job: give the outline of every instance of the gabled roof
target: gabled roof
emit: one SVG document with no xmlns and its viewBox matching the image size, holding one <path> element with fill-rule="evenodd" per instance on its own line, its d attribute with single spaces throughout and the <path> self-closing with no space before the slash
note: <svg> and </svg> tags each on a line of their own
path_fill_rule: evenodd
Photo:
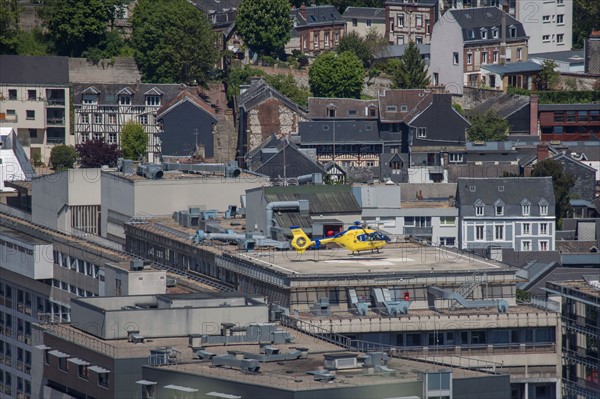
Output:
<svg viewBox="0 0 600 399">
<path fill-rule="evenodd" d="M 500 118 L 507 118 L 514 113 L 527 106 L 529 106 L 530 100 L 530 96 L 512 95 L 503 94 L 489 99 L 485 101 L 477 106 L 470 109 L 466 113 L 470 116 L 491 111 L 495 112 Z"/>
<path fill-rule="evenodd" d="M 433 92 L 429 90 L 419 89 L 402 90 L 396 89 L 388 89 L 379 93 L 378 98 L 381 122 L 401 122 L 408 123 L 430 105 L 433 101 Z M 406 111 L 402 111 L 402 106 L 406 106 Z M 395 110 L 391 109 L 395 106 Z"/>
<path fill-rule="evenodd" d="M 324 5 L 320 6 L 315 6 L 291 9 L 290 16 L 294 22 L 294 29 L 316 26 L 342 24 L 345 26 L 346 22 L 342 17 L 334 6 L 328 5 Z"/>
<path fill-rule="evenodd" d="M 308 115 L 311 119 L 369 119 L 378 120 L 378 100 L 364 100 L 344 98 L 336 98 L 308 97 Z M 334 118 L 328 117 L 328 110 L 333 107 L 336 110 Z M 370 116 L 368 111 L 373 108 L 375 109 L 375 116 Z"/>
<path fill-rule="evenodd" d="M 161 90 L 156 87 L 152 87 L 152 88 L 144 93 L 146 95 L 156 95 L 160 96 L 160 95 L 164 94 Z"/>
<path fill-rule="evenodd" d="M 31 56 L 9 55 L 0 55 L 0 83 L 5 84 L 49 85 L 69 86 L 69 74 L 68 57 L 48 56 Z"/>
<path fill-rule="evenodd" d="M 504 34 L 507 41 L 516 40 L 522 40 L 528 38 L 522 24 L 513 17 L 496 7 L 483 7 L 479 8 L 453 9 L 447 12 L 453 17 L 462 29 L 464 42 L 499 42 L 503 34 L 499 31 L 497 38 L 494 38 L 490 29 L 494 28 L 498 29 L 502 29 L 502 18 L 505 17 L 506 29 Z M 516 36 L 511 38 L 509 34 L 511 27 L 517 28 Z M 481 28 L 486 28 L 487 32 L 487 38 L 483 40 Z M 448 18 L 445 14 L 442 18 Z"/>
<path fill-rule="evenodd" d="M 134 94 L 133 89 L 132 91 L 129 87 L 125 87 L 120 90 L 119 90 L 117 94 L 122 95 L 130 95 Z"/>
<path fill-rule="evenodd" d="M 81 93 L 85 94 L 89 94 L 96 95 L 100 93 L 100 91 L 93 86 L 89 86 L 91 87 L 88 87 Z"/>
<path fill-rule="evenodd" d="M 561 162 L 561 161 L 574 163 L 585 169 L 592 171 L 595 173 L 596 169 L 580 161 L 573 158 L 569 155 L 565 153 L 559 153 L 559 154 L 552 156 L 551 159 L 557 161 Z"/>
<path fill-rule="evenodd" d="M 76 83 L 72 85 L 73 101 L 74 105 L 82 104 L 83 96 L 88 88 L 92 87 L 98 91 L 98 105 L 116 105 L 119 101 L 119 95 L 127 94 L 131 96 L 131 105 L 145 105 L 145 93 L 154 88 L 162 92 L 162 102 L 165 103 L 177 95 L 182 87 L 186 87 L 185 85 L 177 84 L 136 83 L 134 84 L 100 84 L 93 82 L 87 83 Z"/>
<path fill-rule="evenodd" d="M 476 203 L 478 200 L 487 205 L 491 205 L 498 200 L 502 200 L 506 205 L 519 206 L 525 200 L 534 205 L 539 204 L 543 199 L 549 204 L 548 215 L 554 215 L 554 205 L 555 201 L 552 181 L 552 177 L 515 177 L 513 178 L 459 178 L 457 187 L 458 201 L 461 207 L 469 207 Z M 536 216 L 537 207 L 532 207 L 531 211 L 531 215 Z M 510 212 L 505 214 L 510 217 Z"/>
<path fill-rule="evenodd" d="M 368 19 L 385 21 L 385 8 L 356 7 L 347 7 L 342 16 L 346 19 L 359 18 L 363 18 Z"/>
<path fill-rule="evenodd" d="M 299 122 L 298 134 L 301 138 L 301 145 L 328 144 L 332 143 L 341 144 L 380 144 L 381 142 L 379 135 L 378 124 L 376 121 L 343 121 L 323 120 L 321 121 L 313 121 Z"/>
<path fill-rule="evenodd" d="M 319 173 L 326 176 L 326 170 L 316 160 L 311 158 L 301 149 L 292 143 L 286 138 L 281 140 L 277 139 L 278 145 L 275 147 L 262 147 L 260 153 L 253 152 L 254 159 L 248 159 L 247 163 L 251 168 L 252 171 L 269 176 L 273 179 L 282 178 L 293 178 L 304 175 L 315 173 Z M 269 145 L 275 144 L 273 140 L 268 139 Z"/>
<path fill-rule="evenodd" d="M 298 106 L 298 105 L 280 92 L 268 84 L 264 79 L 260 78 L 253 81 L 247 89 L 238 96 L 238 107 L 247 112 L 255 106 L 270 98 L 277 98 L 292 110 L 301 115 L 306 116 L 306 111 Z"/>
<path fill-rule="evenodd" d="M 216 113 L 214 109 L 207 103 L 199 97 L 187 91 L 182 91 L 175 97 L 170 100 L 159 108 L 157 112 L 156 119 L 159 120 L 172 110 L 182 104 L 188 102 L 207 113 L 216 121 Z"/>
</svg>

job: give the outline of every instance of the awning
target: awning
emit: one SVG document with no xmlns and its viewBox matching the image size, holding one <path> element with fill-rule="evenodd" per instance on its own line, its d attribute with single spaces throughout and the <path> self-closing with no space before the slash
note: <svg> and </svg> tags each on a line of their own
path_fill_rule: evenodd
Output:
<svg viewBox="0 0 600 399">
<path fill-rule="evenodd" d="M 181 386 L 175 385 L 168 385 L 164 387 L 164 388 L 176 390 L 184 392 L 196 392 L 199 390 L 197 389 Z"/>
<path fill-rule="evenodd" d="M 48 350 L 52 348 L 50 347 L 42 344 L 40 345 L 35 346 L 36 349 L 43 350 Z"/>
<path fill-rule="evenodd" d="M 79 366 L 84 365 L 89 365 L 90 363 L 81 359 L 77 358 L 71 358 L 67 361 L 73 363 Z"/>
<path fill-rule="evenodd" d="M 242 397 L 240 396 L 229 394 L 217 392 L 210 392 L 205 394 L 207 395 L 205 396 L 210 396 L 227 399 L 241 399 Z"/>
<path fill-rule="evenodd" d="M 53 350 L 49 352 L 49 354 L 55 356 L 59 358 L 65 358 L 69 357 L 69 355 L 65 353 L 61 352 L 57 350 Z"/>
<path fill-rule="evenodd" d="M 145 380 L 140 380 L 135 382 L 138 384 L 143 385 L 156 385 L 157 383 L 157 382 Z"/>
<path fill-rule="evenodd" d="M 93 371 L 99 374 L 105 373 L 109 373 L 111 371 L 106 369 L 105 369 L 99 366 L 92 366 L 88 368 L 90 369 L 89 370 Z"/>
</svg>

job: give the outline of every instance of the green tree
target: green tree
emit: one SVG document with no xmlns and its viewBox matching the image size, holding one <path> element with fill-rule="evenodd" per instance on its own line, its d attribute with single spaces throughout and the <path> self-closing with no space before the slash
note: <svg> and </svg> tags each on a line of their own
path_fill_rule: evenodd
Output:
<svg viewBox="0 0 600 399">
<path fill-rule="evenodd" d="M 311 93 L 306 87 L 298 85 L 291 74 L 286 75 L 280 74 L 275 75 L 267 75 L 266 80 L 273 88 L 277 90 L 300 106 L 306 107 L 308 103 L 308 98 Z"/>
<path fill-rule="evenodd" d="M 18 0 L 0 0 L 0 54 L 16 54 L 19 30 L 18 22 L 19 24 L 19 13 L 20 9 Z"/>
<path fill-rule="evenodd" d="M 341 38 L 338 46 L 336 50 L 338 54 L 348 51 L 353 52 L 362 61 L 365 68 L 370 68 L 373 64 L 375 55 L 383 49 L 387 44 L 387 42 L 383 36 L 374 30 L 370 30 L 364 38 L 359 35 L 355 30 Z"/>
<path fill-rule="evenodd" d="M 494 111 L 487 111 L 487 112 L 474 115 L 470 117 L 471 126 L 467 130 L 467 139 L 470 141 L 502 141 L 506 139 L 510 127 L 508 121 L 500 117 Z"/>
<path fill-rule="evenodd" d="M 48 44 L 41 29 L 39 28 L 35 28 L 30 31 L 21 31 L 18 36 L 17 53 L 21 55 L 43 56 L 49 54 Z"/>
<path fill-rule="evenodd" d="M 126 159 L 138 160 L 146 155 L 148 140 L 148 135 L 140 124 L 129 120 L 123 127 L 121 133 L 121 148 L 123 155 Z"/>
<path fill-rule="evenodd" d="M 116 144 L 109 144 L 105 142 L 103 138 L 88 140 L 86 142 L 76 145 L 76 150 L 79 156 L 79 163 L 81 168 L 99 168 L 107 164 L 110 167 L 115 167 L 117 164 L 117 159 L 121 156 L 121 152 Z"/>
<path fill-rule="evenodd" d="M 290 17 L 290 5 L 288 0 L 242 0 L 236 15 L 236 27 L 245 44 L 253 51 L 266 55 L 279 55 L 283 50 L 290 38 L 290 34 L 292 27 L 292 21 Z"/>
<path fill-rule="evenodd" d="M 550 159 L 547 159 L 535 164 L 532 170 L 531 176 L 535 177 L 548 176 L 552 177 L 553 186 L 555 198 L 555 214 L 557 218 L 557 224 L 560 228 L 562 225 L 562 218 L 567 216 L 571 210 L 570 201 L 571 196 L 570 192 L 575 184 L 575 178 L 571 175 L 564 172 L 563 165 L 558 161 Z"/>
<path fill-rule="evenodd" d="M 66 145 L 58 145 L 52 148 L 50 156 L 50 161 L 52 168 L 56 171 L 60 171 L 72 168 L 77 160 L 77 151 L 71 146 Z"/>
<path fill-rule="evenodd" d="M 393 84 L 395 88 L 404 89 L 421 89 L 426 87 L 430 84 L 430 80 L 427 74 L 427 67 L 416 44 L 411 41 L 405 51 L 403 57 L 399 60 L 391 60 L 391 72 Z"/>
<path fill-rule="evenodd" d="M 361 61 L 354 53 L 348 51 L 338 55 L 331 52 L 327 52 L 318 56 L 309 69 L 309 83 L 312 94 L 317 97 L 359 98 L 364 84 L 364 68 Z"/>
<path fill-rule="evenodd" d="M 160 83 L 181 83 L 205 85 L 210 78 L 215 64 L 219 58 L 219 53 L 215 46 L 217 39 L 205 14 L 185 0 L 139 0 L 134 10 L 132 21 L 132 44 L 135 51 L 135 59 L 145 81 Z"/>
<path fill-rule="evenodd" d="M 585 41 L 593 31 L 600 29 L 600 2 L 597 0 L 574 0 L 573 5 L 573 48 L 582 49 Z"/>
<path fill-rule="evenodd" d="M 123 2 L 120 0 L 45 0 L 40 11 L 40 15 L 48 32 L 48 36 L 57 54 L 67 56 L 76 57 L 80 56 L 89 48 L 97 47 L 106 38 L 109 24 L 113 23 L 115 15 L 115 7 Z"/>
<path fill-rule="evenodd" d="M 537 89 L 543 91 L 551 90 L 555 86 L 558 81 L 560 73 L 556 71 L 557 65 L 554 60 L 547 59 L 542 62 L 542 69 L 537 76 L 536 81 Z"/>
</svg>

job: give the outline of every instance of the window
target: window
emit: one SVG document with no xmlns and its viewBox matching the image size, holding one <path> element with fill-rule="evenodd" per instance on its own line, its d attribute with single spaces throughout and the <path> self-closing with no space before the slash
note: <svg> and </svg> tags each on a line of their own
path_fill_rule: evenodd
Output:
<svg viewBox="0 0 600 399">
<path fill-rule="evenodd" d="M 336 109 L 333 107 L 329 107 L 327 113 L 328 111 L 328 117 L 334 118 L 336 114 Z"/>
<path fill-rule="evenodd" d="M 548 205 L 546 205 L 542 204 L 541 206 L 540 204 L 540 214 L 541 216 L 545 216 L 548 215 Z"/>
<path fill-rule="evenodd" d="M 492 31 L 492 37 L 496 39 L 497 38 L 499 37 L 499 30 L 497 28 L 493 28 Z"/>
<path fill-rule="evenodd" d="M 456 217 L 440 217 L 440 225 L 448 226 L 451 225 L 455 225 L 456 221 Z"/>
<path fill-rule="evenodd" d="M 99 113 L 95 113 L 94 116 L 94 124 L 102 124 L 103 116 L 103 115 Z"/>
<path fill-rule="evenodd" d="M 556 17 L 556 23 L 559 25 L 564 25 L 564 14 L 558 14 Z"/>
<path fill-rule="evenodd" d="M 543 23 L 549 23 L 550 21 L 550 15 L 544 15 L 542 18 Z"/>
<path fill-rule="evenodd" d="M 459 153 L 450 153 L 449 156 L 449 162 L 455 163 L 462 162 L 463 160 L 463 154 Z"/>
<path fill-rule="evenodd" d="M 530 235 L 530 223 L 523 223 L 522 226 L 522 234 L 525 235 Z"/>
<path fill-rule="evenodd" d="M 60 370 L 67 372 L 69 371 L 68 368 L 67 362 L 67 358 L 65 357 L 60 357 L 59 360 L 59 366 Z"/>
<path fill-rule="evenodd" d="M 401 105 L 400 108 L 400 112 L 408 112 L 408 108 L 407 105 Z"/>
<path fill-rule="evenodd" d="M 473 58 L 473 54 L 471 53 L 467 53 L 467 65 L 472 65 Z"/>
<path fill-rule="evenodd" d="M 389 105 L 387 106 L 386 107 L 386 111 L 389 112 L 397 112 L 397 106 L 393 105 Z"/>
<path fill-rule="evenodd" d="M 548 35 L 543 35 L 542 37 L 542 41 L 545 42 L 550 42 L 550 35 L 546 34 Z"/>
<path fill-rule="evenodd" d="M 498 240 L 503 240 L 503 227 L 505 226 L 495 226 L 495 239 Z"/>
<path fill-rule="evenodd" d="M 37 138 L 37 129 L 29 129 L 29 132 L 30 138 Z"/>
<path fill-rule="evenodd" d="M 426 127 L 419 127 L 417 130 L 417 138 L 426 138 Z"/>
<path fill-rule="evenodd" d="M 79 378 L 81 378 L 87 380 L 89 379 L 89 373 L 87 365 L 79 365 L 78 368 L 78 374 Z"/>
<path fill-rule="evenodd" d="M 28 100 L 36 100 L 37 96 L 37 94 L 36 90 L 28 90 Z"/>
<path fill-rule="evenodd" d="M 530 251 L 531 249 L 531 241 L 522 241 L 522 245 L 521 247 L 522 251 Z"/>
<path fill-rule="evenodd" d="M 475 212 L 476 216 L 483 216 L 484 214 L 484 206 L 480 205 L 476 206 L 475 207 Z"/>
<path fill-rule="evenodd" d="M 399 27 L 403 27 L 404 25 L 404 15 L 398 15 L 397 18 L 397 26 Z"/>
<path fill-rule="evenodd" d="M 482 51 L 481 56 L 481 64 L 487 64 L 488 52 L 486 51 Z"/>
<path fill-rule="evenodd" d="M 83 94 L 82 103 L 85 105 L 92 105 L 97 104 L 97 95 L 93 94 L 92 95 L 86 94 L 84 96 Z"/>
<path fill-rule="evenodd" d="M 421 15 L 417 15 L 416 18 L 416 27 L 420 28 L 423 27 L 423 16 Z"/>
<path fill-rule="evenodd" d="M 475 227 L 475 240 L 481 241 L 485 239 L 485 234 L 484 236 L 485 231 L 484 230 L 484 226 L 480 225 L 476 226 Z"/>
<path fill-rule="evenodd" d="M 494 50 L 493 53 L 493 63 L 498 63 L 498 50 Z"/>
<path fill-rule="evenodd" d="M 557 5 L 564 5 L 564 0 L 557 0 Z"/>
<path fill-rule="evenodd" d="M 423 44 L 423 37 L 421 36 L 416 36 L 415 39 L 416 44 Z"/>
<path fill-rule="evenodd" d="M 530 215 L 530 205 L 528 204 L 523 204 L 522 207 L 522 214 L 523 216 L 527 216 Z"/>
<path fill-rule="evenodd" d="M 80 122 L 83 124 L 89 124 L 89 114 L 85 113 L 84 114 L 80 114 Z"/>
<path fill-rule="evenodd" d="M 496 205 L 495 208 L 495 215 L 498 216 L 502 216 L 503 214 L 503 209 L 504 209 L 503 205 Z"/>
<path fill-rule="evenodd" d="M 357 27 L 357 18 L 353 18 L 352 21 L 352 25 L 353 27 Z"/>
<path fill-rule="evenodd" d="M 446 246 L 451 247 L 455 246 L 455 237 L 440 237 L 440 245 L 442 246 Z"/>
<path fill-rule="evenodd" d="M 335 32 L 335 45 L 337 46 L 339 44 L 340 34 L 339 32 Z"/>
<path fill-rule="evenodd" d="M 474 32 L 473 30 L 469 30 L 468 29 L 467 34 L 468 39 L 474 39 L 475 37 Z"/>
<path fill-rule="evenodd" d="M 514 38 L 517 36 L 517 31 L 516 27 L 512 26 L 509 29 L 509 37 Z"/>
<path fill-rule="evenodd" d="M 546 223 L 541 223 L 540 226 L 540 235 L 547 235 L 548 233 L 548 224 Z"/>
<path fill-rule="evenodd" d="M 548 241 L 540 241 L 539 244 L 539 250 L 542 251 L 548 251 Z"/>
<path fill-rule="evenodd" d="M 147 115 L 143 114 L 138 116 L 139 122 L 139 123 L 143 125 L 147 125 L 148 124 L 148 120 Z"/>
<path fill-rule="evenodd" d="M 9 100 L 17 100 L 17 90 L 15 89 L 9 89 Z"/>
<path fill-rule="evenodd" d="M 329 34 L 330 36 L 329 32 L 325 32 L 324 35 L 324 45 L 325 47 L 329 47 Z"/>
<path fill-rule="evenodd" d="M 476 186 L 469 186 L 469 191 L 471 192 L 475 192 L 476 190 Z"/>
<path fill-rule="evenodd" d="M 397 38 L 396 43 L 397 45 L 401 45 L 404 44 L 405 40 L 404 42 L 404 35 L 398 35 Z"/>
<path fill-rule="evenodd" d="M 107 388 L 109 387 L 109 378 L 108 373 L 98 373 L 98 385 Z"/>
<path fill-rule="evenodd" d="M 33 110 L 26 110 L 26 119 L 29 120 L 35 120 L 35 111 Z"/>
<path fill-rule="evenodd" d="M 557 44 L 564 44 L 564 34 L 557 34 L 556 36 L 556 40 Z"/>
<path fill-rule="evenodd" d="M 372 23 L 372 22 L 369 18 L 366 22 L 366 26 L 369 27 L 371 27 Z"/>
<path fill-rule="evenodd" d="M 481 32 L 481 38 L 483 39 L 487 39 L 487 29 L 482 29 Z"/>
<path fill-rule="evenodd" d="M 151 106 L 159 106 L 161 103 L 161 98 L 160 96 L 152 95 L 148 95 L 150 96 L 146 96 L 146 105 Z"/>
<path fill-rule="evenodd" d="M 131 96 L 127 95 L 123 95 L 119 96 L 119 104 L 122 105 L 130 105 L 131 103 Z"/>
<path fill-rule="evenodd" d="M 116 124 L 116 114 L 108 114 L 108 123 L 111 124 Z"/>
<path fill-rule="evenodd" d="M 522 60 L 522 48 L 517 48 L 517 60 Z"/>
<path fill-rule="evenodd" d="M 319 48 L 319 32 L 314 32 L 313 37 L 313 42 L 314 48 Z"/>
<path fill-rule="evenodd" d="M 504 190 L 504 186 L 498 186 L 498 190 L 499 192 L 503 192 Z"/>
<path fill-rule="evenodd" d="M 453 65 L 459 65 L 459 54 L 458 52 L 454 52 L 453 55 Z"/>
</svg>

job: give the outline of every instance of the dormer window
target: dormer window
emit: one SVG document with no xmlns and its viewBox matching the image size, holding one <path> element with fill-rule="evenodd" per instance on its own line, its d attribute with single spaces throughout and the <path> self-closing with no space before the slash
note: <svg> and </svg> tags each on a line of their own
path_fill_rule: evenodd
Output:
<svg viewBox="0 0 600 399">
<path fill-rule="evenodd" d="M 122 105 L 130 105 L 131 103 L 131 96 L 129 95 L 120 95 L 119 98 L 119 104 Z"/>
<path fill-rule="evenodd" d="M 487 29 L 481 29 L 480 34 L 481 32 L 481 38 L 485 40 L 485 39 L 489 38 L 487 36 Z"/>
<path fill-rule="evenodd" d="M 157 95 L 147 95 L 146 98 L 146 105 L 151 106 L 160 106 L 161 104 L 161 97 Z"/>
<path fill-rule="evenodd" d="M 474 39 L 475 37 L 474 30 L 470 29 L 467 31 L 467 35 L 468 39 Z"/>
<path fill-rule="evenodd" d="M 475 208 L 475 215 L 478 216 L 482 216 L 484 215 L 484 211 L 485 207 L 482 205 L 476 205 Z"/>
<path fill-rule="evenodd" d="M 548 214 L 548 204 L 546 200 L 542 199 L 539 204 L 539 211 L 541 216 L 547 216 Z"/>
<path fill-rule="evenodd" d="M 509 29 L 509 37 L 511 38 L 515 38 L 517 35 L 517 30 L 515 26 L 510 26 Z"/>
<path fill-rule="evenodd" d="M 498 216 L 503 216 L 504 214 L 504 203 L 501 201 L 499 200 L 494 203 L 495 215 Z"/>
<path fill-rule="evenodd" d="M 96 94 L 84 94 L 82 99 L 82 103 L 85 105 L 97 105 L 98 103 L 98 95 Z"/>
<path fill-rule="evenodd" d="M 496 39 L 499 37 L 499 30 L 496 28 L 492 28 L 492 36 L 495 40 Z"/>
<path fill-rule="evenodd" d="M 329 106 L 327 109 L 327 113 L 328 117 L 334 118 L 336 115 L 336 110 L 335 106 Z"/>
<path fill-rule="evenodd" d="M 522 215 L 525 216 L 529 216 L 530 214 L 531 209 L 531 205 L 529 201 L 525 199 L 521 203 Z"/>
</svg>

